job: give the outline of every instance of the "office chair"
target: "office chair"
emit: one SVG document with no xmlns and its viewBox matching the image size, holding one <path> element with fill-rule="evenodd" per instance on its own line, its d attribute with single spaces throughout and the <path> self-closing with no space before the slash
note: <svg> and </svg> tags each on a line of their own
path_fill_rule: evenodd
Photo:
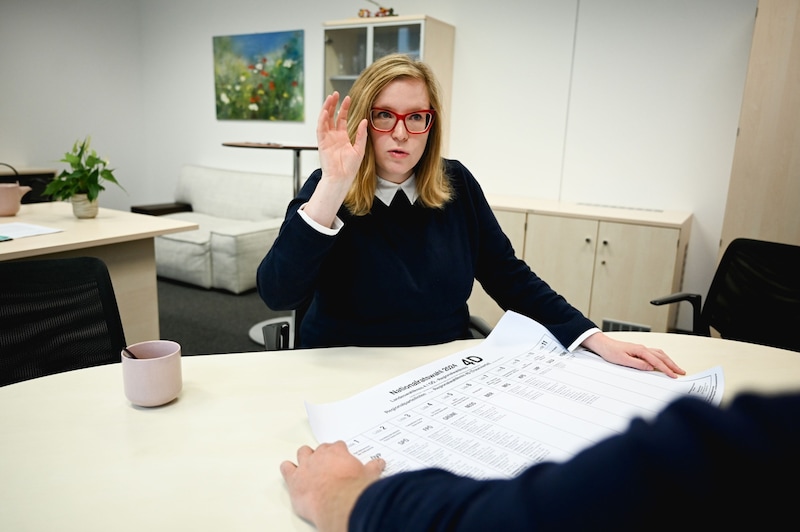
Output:
<svg viewBox="0 0 800 532">
<path fill-rule="evenodd" d="M 123 329 L 112 284 L 106 265 L 99 259 L 91 257 L 0 262 L 0 386 L 71 370 L 118 362 L 122 348 L 126 345 Z"/>
<path fill-rule="evenodd" d="M 264 342 L 266 351 L 291 349 L 300 344 L 299 331 L 299 326 L 305 313 L 307 306 L 294 311 L 291 316 L 284 320 L 272 320 L 263 327 Z M 471 315 L 469 328 L 470 336 L 475 339 L 487 338 L 492 329 L 486 321 L 477 316 Z"/>
<path fill-rule="evenodd" d="M 693 334 L 710 336 L 710 328 L 715 329 L 723 338 L 800 351 L 800 335 L 797 330 L 800 325 L 800 246 L 742 238 L 732 241 L 721 258 L 704 303 L 700 294 L 680 293 L 652 300 L 650 304 L 659 305 L 688 301 L 693 307 Z"/>
</svg>

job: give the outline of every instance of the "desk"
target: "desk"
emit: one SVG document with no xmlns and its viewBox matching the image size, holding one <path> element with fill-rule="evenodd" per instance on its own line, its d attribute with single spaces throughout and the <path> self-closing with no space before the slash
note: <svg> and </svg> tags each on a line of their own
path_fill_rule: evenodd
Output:
<svg viewBox="0 0 800 532">
<path fill-rule="evenodd" d="M 417 348 L 340 348 L 183 357 L 184 389 L 176 402 L 156 409 L 133 408 L 123 396 L 120 364 L 114 364 L 49 376 L 0 388 L 0 502 L 0 530 L 49 530 L 104 531 L 179 530 L 210 531 L 311 530 L 308 525 L 294 515 L 278 467 L 282 460 L 294 457 L 297 446 L 314 442 L 304 408 L 304 399 L 317 403 L 342 399 L 424 364 L 476 344 L 477 339 Z M 800 353 L 723 340 L 661 333 L 610 332 L 611 336 L 662 347 L 691 374 L 721 364 L 725 370 L 725 403 L 739 390 L 770 392 L 800 389 Z"/>
<path fill-rule="evenodd" d="M 222 146 L 248 148 L 271 149 L 288 149 L 294 151 L 293 178 L 293 193 L 295 197 L 299 192 L 301 184 L 301 171 L 300 158 L 302 150 L 318 150 L 318 146 L 302 145 L 288 145 L 273 143 L 237 142 L 225 142 Z"/>
<path fill-rule="evenodd" d="M 197 225 L 192 223 L 101 208 L 96 218 L 81 220 L 73 216 L 71 204 L 67 202 L 23 204 L 16 216 L 0 218 L 0 223 L 26 223 L 61 229 L 58 233 L 28 237 L 0 243 L 0 261 L 91 256 L 100 258 L 106 263 L 113 283 L 127 342 L 131 343 L 159 338 L 158 307 L 154 239 L 158 235 L 196 229 Z"/>
</svg>

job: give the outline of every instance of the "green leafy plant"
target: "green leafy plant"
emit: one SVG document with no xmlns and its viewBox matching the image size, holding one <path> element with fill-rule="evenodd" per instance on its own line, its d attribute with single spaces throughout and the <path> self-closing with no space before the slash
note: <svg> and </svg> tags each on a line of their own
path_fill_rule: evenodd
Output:
<svg viewBox="0 0 800 532">
<path fill-rule="evenodd" d="M 94 201 L 105 188 L 102 182 L 111 182 L 124 189 L 117 181 L 113 174 L 113 169 L 108 168 L 109 161 L 99 157 L 94 149 L 90 149 L 91 137 L 87 136 L 83 141 L 77 140 L 74 144 L 72 150 L 66 153 L 60 161 L 69 164 L 70 169 L 63 171 L 46 186 L 42 194 L 61 200 L 66 200 L 78 194 L 86 194 L 89 201 Z"/>
</svg>

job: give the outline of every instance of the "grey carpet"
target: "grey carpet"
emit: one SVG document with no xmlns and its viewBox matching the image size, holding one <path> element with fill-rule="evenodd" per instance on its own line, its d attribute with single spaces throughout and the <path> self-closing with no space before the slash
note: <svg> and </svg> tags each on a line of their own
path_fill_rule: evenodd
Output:
<svg viewBox="0 0 800 532">
<path fill-rule="evenodd" d="M 209 290 L 165 279 L 159 277 L 158 282 L 159 321 L 161 338 L 175 341 L 181 344 L 182 355 L 190 355 L 241 352 L 261 351 L 265 348 L 249 338 L 249 329 L 257 322 L 288 314 L 288 312 L 275 312 L 268 308 L 254 290 L 238 295 L 223 290 Z"/>
</svg>

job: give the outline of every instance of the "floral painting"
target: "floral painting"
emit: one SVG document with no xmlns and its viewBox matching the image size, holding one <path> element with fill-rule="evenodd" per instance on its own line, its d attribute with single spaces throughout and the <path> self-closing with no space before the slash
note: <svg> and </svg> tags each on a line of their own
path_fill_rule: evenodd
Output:
<svg viewBox="0 0 800 532">
<path fill-rule="evenodd" d="M 217 119 L 222 120 L 304 121 L 304 99 L 303 30 L 213 37 L 214 70 Z"/>
</svg>

